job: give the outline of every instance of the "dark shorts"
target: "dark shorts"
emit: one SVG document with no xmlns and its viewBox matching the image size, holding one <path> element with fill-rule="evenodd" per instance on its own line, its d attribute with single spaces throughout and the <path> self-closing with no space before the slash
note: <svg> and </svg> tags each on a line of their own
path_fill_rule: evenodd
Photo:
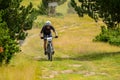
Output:
<svg viewBox="0 0 120 80">
<path fill-rule="evenodd" d="M 48 37 L 52 37 L 52 34 L 46 35 L 44 34 L 43 36 L 45 41 L 47 38 Z"/>
</svg>

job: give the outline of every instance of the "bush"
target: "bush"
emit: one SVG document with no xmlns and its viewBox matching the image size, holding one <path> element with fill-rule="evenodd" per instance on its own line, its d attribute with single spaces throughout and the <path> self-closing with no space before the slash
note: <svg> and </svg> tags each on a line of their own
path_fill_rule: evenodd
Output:
<svg viewBox="0 0 120 80">
<path fill-rule="evenodd" d="M 9 31 L 10 30 L 6 30 L 0 27 L 0 45 L 3 49 L 3 50 L 0 54 L 0 64 L 4 64 L 4 63 L 8 64 L 10 61 L 10 60 L 15 53 L 18 52 L 19 52 L 19 47 L 17 41 L 14 40 L 10 38 Z"/>
<path fill-rule="evenodd" d="M 118 37 L 114 37 L 109 40 L 109 42 L 110 44 L 120 46 L 120 36 L 116 36 Z"/>
<path fill-rule="evenodd" d="M 108 29 L 104 27 L 106 26 L 102 26 L 101 29 L 101 33 L 97 36 L 96 37 L 94 40 L 94 41 L 98 41 L 109 42 L 110 44 L 120 46 L 120 32 L 119 28 L 115 29 Z"/>
</svg>

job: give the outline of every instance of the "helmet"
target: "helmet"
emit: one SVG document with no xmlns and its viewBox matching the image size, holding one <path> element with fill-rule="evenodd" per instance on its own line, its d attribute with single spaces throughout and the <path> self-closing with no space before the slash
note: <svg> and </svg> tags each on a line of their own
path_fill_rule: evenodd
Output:
<svg viewBox="0 0 120 80">
<path fill-rule="evenodd" d="M 51 21 L 46 21 L 45 25 L 51 25 Z"/>
</svg>

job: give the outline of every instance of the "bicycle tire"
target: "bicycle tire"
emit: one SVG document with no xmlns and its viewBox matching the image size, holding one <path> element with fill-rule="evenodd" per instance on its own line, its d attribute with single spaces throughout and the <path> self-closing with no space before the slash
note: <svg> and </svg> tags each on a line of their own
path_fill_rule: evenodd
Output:
<svg viewBox="0 0 120 80">
<path fill-rule="evenodd" d="M 47 47 L 48 59 L 48 60 L 52 61 L 52 50 L 50 44 L 48 44 Z"/>
</svg>

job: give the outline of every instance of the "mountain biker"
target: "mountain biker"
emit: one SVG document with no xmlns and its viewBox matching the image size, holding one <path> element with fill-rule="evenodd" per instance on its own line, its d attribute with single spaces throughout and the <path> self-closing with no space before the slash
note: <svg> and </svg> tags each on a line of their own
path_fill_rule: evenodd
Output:
<svg viewBox="0 0 120 80">
<path fill-rule="evenodd" d="M 47 52 L 46 50 L 47 44 L 47 39 L 45 38 L 49 37 L 52 37 L 52 32 L 50 31 L 53 31 L 55 35 L 55 38 L 58 38 L 58 35 L 56 31 L 53 26 L 52 27 L 51 21 L 46 21 L 45 25 L 42 27 L 40 34 L 41 39 L 44 39 L 44 52 L 46 56 Z M 53 52 L 54 54 L 54 49 Z M 53 43 L 52 42 L 52 44 L 53 44 Z"/>
</svg>

